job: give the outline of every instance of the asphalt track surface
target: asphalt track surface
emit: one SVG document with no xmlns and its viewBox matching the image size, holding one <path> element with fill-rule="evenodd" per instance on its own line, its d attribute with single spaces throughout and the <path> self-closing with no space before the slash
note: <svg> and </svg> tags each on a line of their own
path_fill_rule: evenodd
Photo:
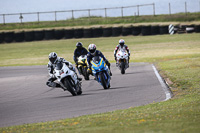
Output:
<svg viewBox="0 0 200 133">
<path fill-rule="evenodd" d="M 29 123 L 33 123 L 57 120 L 62 119 L 76 117 L 89 114 L 93 114 L 100 113 L 122 109 L 126 109 L 132 107 L 144 105 L 155 102 L 164 101 L 166 98 L 166 94 L 153 69 L 151 64 L 145 63 L 131 63 L 129 68 L 126 70 L 126 74 L 122 75 L 117 67 L 113 63 L 111 67 L 113 75 L 111 81 L 111 88 L 105 91 L 102 86 L 95 81 L 93 76 L 90 76 L 90 80 L 88 81 L 83 80 L 82 83 L 83 94 L 79 96 L 72 96 L 68 91 L 64 91 L 60 88 L 51 88 L 46 86 L 45 84 L 48 79 L 47 69 L 46 66 L 32 66 L 10 67 L 0 67 L 0 127 L 5 127 L 15 125 L 19 125 Z"/>
</svg>

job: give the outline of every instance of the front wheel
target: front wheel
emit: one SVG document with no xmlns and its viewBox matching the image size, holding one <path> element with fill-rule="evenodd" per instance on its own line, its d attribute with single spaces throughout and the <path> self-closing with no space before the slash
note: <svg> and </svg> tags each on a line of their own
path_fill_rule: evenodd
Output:
<svg viewBox="0 0 200 133">
<path fill-rule="evenodd" d="M 99 74 L 101 82 L 101 83 L 104 88 L 104 89 L 108 89 L 108 88 L 104 74 L 105 73 L 101 73 Z"/>
<path fill-rule="evenodd" d="M 89 73 L 87 71 L 87 67 L 85 67 L 84 70 L 84 76 L 85 80 L 89 80 Z"/>
<path fill-rule="evenodd" d="M 121 74 L 125 74 L 125 62 L 123 60 L 121 63 Z"/>
<path fill-rule="evenodd" d="M 73 83 L 72 79 L 69 78 L 65 78 L 63 81 L 64 86 L 65 86 L 72 95 L 75 96 L 77 95 L 77 92 L 73 84 Z"/>
</svg>

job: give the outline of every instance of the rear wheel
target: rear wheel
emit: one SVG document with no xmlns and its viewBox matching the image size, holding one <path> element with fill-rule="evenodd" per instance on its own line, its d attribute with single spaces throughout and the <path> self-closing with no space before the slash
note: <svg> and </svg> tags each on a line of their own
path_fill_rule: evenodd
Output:
<svg viewBox="0 0 200 133">
<path fill-rule="evenodd" d="M 75 88 L 74 89 L 73 81 L 69 78 L 65 78 L 63 81 L 64 86 L 65 86 L 72 95 L 75 96 L 77 95 L 77 92 Z"/>
<path fill-rule="evenodd" d="M 121 63 L 121 74 L 125 74 L 125 62 L 123 60 Z"/>
<path fill-rule="evenodd" d="M 104 73 L 100 73 L 99 75 L 100 77 L 101 83 L 104 88 L 104 89 L 108 89 L 108 88 L 105 78 Z"/>
</svg>

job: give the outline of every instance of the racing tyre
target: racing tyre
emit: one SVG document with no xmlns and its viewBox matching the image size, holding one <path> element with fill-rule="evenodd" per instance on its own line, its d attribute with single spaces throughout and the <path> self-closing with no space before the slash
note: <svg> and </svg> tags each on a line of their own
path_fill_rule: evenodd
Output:
<svg viewBox="0 0 200 133">
<path fill-rule="evenodd" d="M 14 41 L 14 32 L 5 32 L 4 35 L 5 38 L 4 39 L 5 42 L 10 43 Z"/>
<path fill-rule="evenodd" d="M 84 76 L 85 80 L 89 80 L 89 75 L 87 71 L 87 67 L 85 67 L 84 70 L 83 74 L 84 72 Z"/>
<path fill-rule="evenodd" d="M 14 40 L 17 42 L 23 42 L 24 40 L 24 31 L 18 31 L 20 32 L 15 32 L 14 35 Z"/>
<path fill-rule="evenodd" d="M 78 90 L 77 95 L 81 95 L 82 94 L 81 83 L 78 83 L 77 87 L 78 85 Z"/>
<path fill-rule="evenodd" d="M 102 86 L 105 88 L 103 89 L 108 89 L 108 85 L 107 87 L 106 82 L 104 75 L 104 73 L 99 73 L 100 78 Z"/>
<path fill-rule="evenodd" d="M 125 62 L 122 61 L 121 64 L 121 74 L 125 74 Z"/>
<path fill-rule="evenodd" d="M 72 95 L 75 96 L 77 95 L 77 93 L 73 85 L 73 83 L 71 79 L 69 78 L 65 78 L 63 81 L 64 86 L 65 86 Z"/>
<path fill-rule="evenodd" d="M 4 41 L 4 33 L 2 32 L 0 32 L 0 43 L 3 43 Z"/>
</svg>

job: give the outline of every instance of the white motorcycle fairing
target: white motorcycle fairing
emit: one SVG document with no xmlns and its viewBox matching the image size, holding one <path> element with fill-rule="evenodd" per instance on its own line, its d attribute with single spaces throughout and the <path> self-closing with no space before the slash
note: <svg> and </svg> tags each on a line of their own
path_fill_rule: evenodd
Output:
<svg viewBox="0 0 200 133">
<path fill-rule="evenodd" d="M 63 84 L 61 81 L 62 81 L 62 79 L 68 76 L 70 76 L 73 80 L 76 85 L 78 81 L 76 73 L 68 68 L 68 66 L 64 63 L 62 63 L 62 67 L 61 65 L 59 69 L 59 66 L 56 66 L 55 70 L 54 68 L 54 75 L 56 76 L 57 80 L 62 87 L 67 90 L 67 89 Z"/>
<path fill-rule="evenodd" d="M 119 49 L 116 54 L 117 61 L 118 67 L 121 71 L 121 66 L 122 68 L 121 63 L 122 62 L 126 63 L 125 64 L 124 70 L 125 68 L 125 71 L 128 67 L 128 56 L 129 56 L 127 52 L 123 49 Z"/>
</svg>

